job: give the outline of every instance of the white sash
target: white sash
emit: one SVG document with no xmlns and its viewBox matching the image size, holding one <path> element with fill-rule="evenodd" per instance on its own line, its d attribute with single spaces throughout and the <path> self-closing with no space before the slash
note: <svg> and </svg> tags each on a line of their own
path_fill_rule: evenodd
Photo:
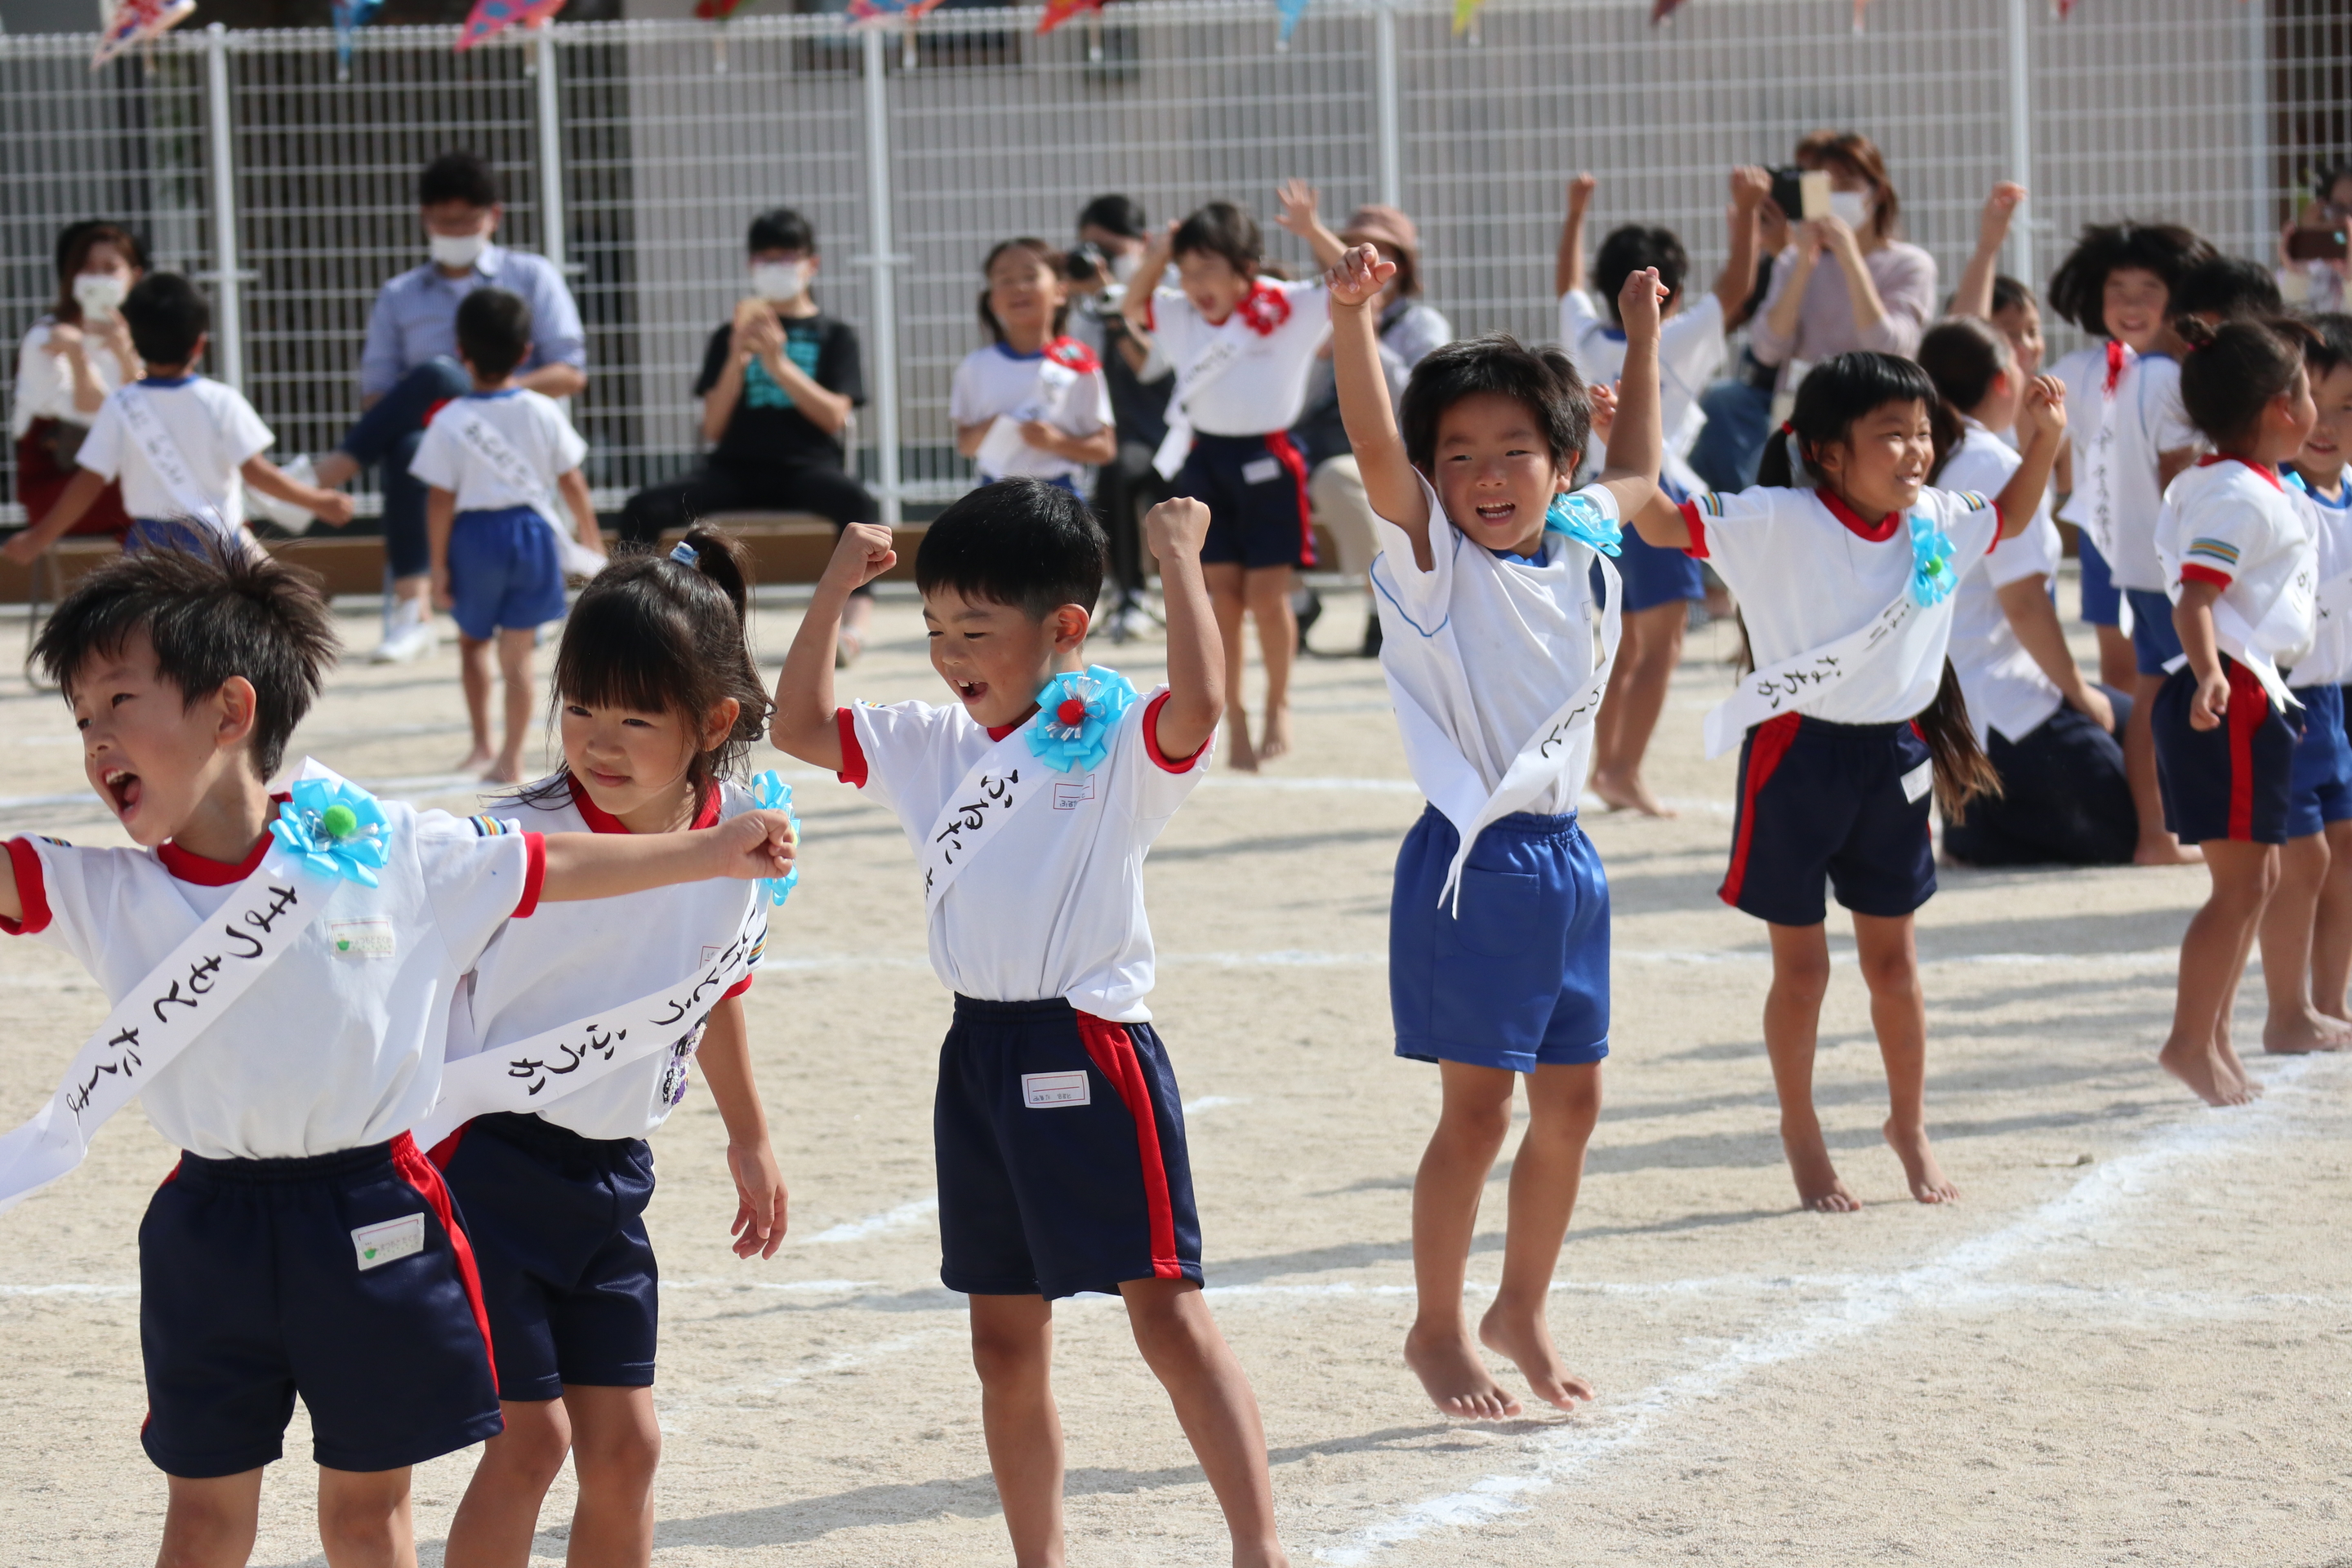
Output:
<svg viewBox="0 0 2352 1568">
<path fill-rule="evenodd" d="M 1783 712 L 1809 710 L 1813 700 L 1843 685 L 1876 660 L 1895 657 L 1908 661 L 1906 687 L 1930 658 L 1940 661 L 1946 650 L 1953 601 L 1948 597 L 1934 607 L 1916 605 L 1907 584 L 1893 601 L 1862 627 L 1832 642 L 1749 673 L 1729 697 L 1708 712 L 1703 725 L 1706 757 L 1717 757 L 1738 745 L 1748 730 Z"/>
<path fill-rule="evenodd" d="M 258 868 L 117 1005 L 77 1053 L 54 1097 L 31 1120 L 0 1138 L 0 1211 L 78 1167 L 98 1126 L 133 1098 L 240 998 L 319 919 L 341 879 L 314 870 L 280 844 L 274 844 Z"/>
<path fill-rule="evenodd" d="M 2315 616 L 2321 619 L 2339 619 L 2352 615 L 2352 572 L 2319 584 L 2315 594 Z"/>
<path fill-rule="evenodd" d="M 476 1115 L 540 1110 L 659 1050 L 692 1042 L 712 1006 L 748 973 L 765 930 L 764 887 L 756 881 L 746 884 L 746 908 L 735 937 L 724 951 L 684 978 L 648 994 L 591 1014 L 505 1047 L 444 1064 L 439 1099 L 412 1131 L 418 1147 L 430 1149 Z"/>
<path fill-rule="evenodd" d="M 2274 706 L 2283 711 L 2304 706 L 2292 693 L 2273 658 L 2257 650 L 2257 633 L 2227 601 L 2218 598 L 2210 606 L 2217 642 L 2221 650 L 2253 674 Z M 2167 673 L 2176 672 L 2189 663 L 2185 653 L 2166 661 L 2163 668 Z"/>
<path fill-rule="evenodd" d="M 146 401 L 145 389 L 134 383 L 119 388 L 114 395 L 122 418 L 152 471 L 168 493 L 179 518 L 212 530 L 226 539 L 237 539 L 240 531 L 226 520 L 218 506 L 207 499 L 194 479 L 183 450 Z"/>
<path fill-rule="evenodd" d="M 1242 346 L 1234 334 L 1223 333 L 1212 339 L 1190 365 L 1178 372 L 1177 384 L 1167 411 L 1167 435 L 1155 455 L 1153 467 L 1163 479 L 1172 479 L 1182 467 L 1191 448 L 1194 434 L 1188 408 L 1192 398 L 1232 369 L 1241 356 Z"/>
<path fill-rule="evenodd" d="M 1034 754 L 1026 741 L 1031 720 L 992 745 L 967 771 L 932 826 L 931 833 L 920 854 L 928 910 L 932 911 L 966 865 L 997 835 L 1015 812 L 1034 800 L 1050 796 L 1047 780 L 1062 777 Z"/>
<path fill-rule="evenodd" d="M 488 420 L 461 399 L 446 405 L 434 422 L 451 421 L 451 433 L 510 488 L 525 496 L 527 504 L 554 533 L 561 564 L 565 573 L 578 576 L 593 576 L 608 563 L 609 557 L 581 543 L 572 527 L 560 520 L 568 514 L 549 493 L 535 471 Z"/>
<path fill-rule="evenodd" d="M 1032 449 L 1020 433 L 1020 426 L 1030 421 L 1047 421 L 1079 374 L 1052 358 L 1041 359 L 1031 392 L 1017 405 L 993 419 L 975 455 L 974 463 L 984 479 L 1000 479 L 1017 471 L 1014 468 Z"/>
</svg>

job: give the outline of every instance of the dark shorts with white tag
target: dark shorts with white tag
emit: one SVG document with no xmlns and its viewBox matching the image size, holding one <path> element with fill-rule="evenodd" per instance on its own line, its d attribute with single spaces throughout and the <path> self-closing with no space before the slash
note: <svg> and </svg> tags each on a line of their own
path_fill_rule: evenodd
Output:
<svg viewBox="0 0 2352 1568">
<path fill-rule="evenodd" d="M 1856 913 L 1890 919 L 1912 913 L 1934 894 L 1937 885 L 1929 822 L 1933 766 L 1928 747 L 1909 721 L 1852 726 L 1787 713 L 1755 726 L 1743 742 L 1732 854 L 1719 896 L 1725 902 L 1770 923 L 1796 926 L 1822 923 L 1826 918 L 1825 883 L 1843 907 Z"/>
</svg>

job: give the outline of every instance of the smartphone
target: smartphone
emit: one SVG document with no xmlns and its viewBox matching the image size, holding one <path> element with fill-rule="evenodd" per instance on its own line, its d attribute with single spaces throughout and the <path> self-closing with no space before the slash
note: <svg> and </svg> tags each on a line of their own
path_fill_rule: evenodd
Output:
<svg viewBox="0 0 2352 1568">
<path fill-rule="evenodd" d="M 2343 228 L 2323 229 L 2298 226 L 2290 232 L 2286 247 L 2289 259 L 2297 261 L 2345 259 L 2352 254 L 2352 243 L 2347 243 L 2347 232 Z"/>
<path fill-rule="evenodd" d="M 1801 173 L 1800 180 L 1801 216 L 1807 221 L 1822 219 L 1831 216 L 1831 176 L 1826 170 L 1809 170 Z"/>
<path fill-rule="evenodd" d="M 1774 205 L 1780 208 L 1783 216 L 1793 221 L 1801 216 L 1802 200 L 1801 178 L 1804 172 L 1794 166 L 1781 166 L 1769 171 L 1771 182 L 1769 195 Z"/>
</svg>

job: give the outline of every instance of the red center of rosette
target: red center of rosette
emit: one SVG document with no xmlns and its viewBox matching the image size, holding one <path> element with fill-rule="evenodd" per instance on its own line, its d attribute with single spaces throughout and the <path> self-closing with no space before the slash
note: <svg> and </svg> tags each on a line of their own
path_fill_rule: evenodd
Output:
<svg viewBox="0 0 2352 1568">
<path fill-rule="evenodd" d="M 1065 700 L 1056 709 L 1055 717 L 1063 726 L 1075 727 L 1081 725 L 1087 716 L 1087 704 L 1081 700 L 1074 697 Z"/>
</svg>

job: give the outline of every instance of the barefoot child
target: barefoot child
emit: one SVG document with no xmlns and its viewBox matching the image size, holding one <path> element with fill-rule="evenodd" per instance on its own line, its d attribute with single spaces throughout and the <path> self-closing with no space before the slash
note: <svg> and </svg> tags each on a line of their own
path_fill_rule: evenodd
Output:
<svg viewBox="0 0 2352 1568">
<path fill-rule="evenodd" d="M 923 868 L 933 968 L 957 995 L 934 1107 L 945 1286 L 969 1296 L 987 1447 L 1017 1563 L 1062 1562 L 1063 1443 L 1050 1384 L 1054 1300 L 1087 1289 L 1123 1297 L 1139 1348 L 1165 1387 L 1226 1518 L 1236 1565 L 1280 1565 L 1264 1436 L 1254 1394 L 1201 1295 L 1201 1247 L 1175 1079 L 1146 1005 L 1154 966 L 1139 870 L 1149 847 L 1204 773 L 1225 683 L 1199 555 L 1210 519 L 1198 500 L 1162 502 L 1145 521 L 1166 599 L 1170 686 L 1141 697 L 1116 672 L 1085 664 L 1085 641 L 1106 569 L 1108 542 L 1083 500 L 1043 480 L 1012 479 L 967 494 L 929 526 L 916 563 L 934 665 L 959 701 L 835 709 L 831 658 L 835 626 L 850 592 L 896 563 L 887 528 L 853 526 L 821 580 L 779 679 L 772 736 L 782 750 L 866 790 L 896 810 Z"/>
<path fill-rule="evenodd" d="M 973 458 L 982 484 L 1015 476 L 1040 477 L 1076 491 L 1088 468 L 1113 461 L 1118 448 L 1107 377 L 1092 350 L 1062 333 L 1070 304 L 1060 257 L 1038 238 L 1001 241 L 989 254 L 982 269 L 987 285 L 979 301 L 979 314 L 993 342 L 966 356 L 954 373 L 949 403 L 960 454 Z"/>
<path fill-rule="evenodd" d="M 1328 328 L 1320 279 L 1281 283 L 1260 277 L 1264 238 L 1255 219 L 1229 202 L 1203 205 L 1151 244 L 1135 276 L 1158 279 L 1173 258 L 1181 288 L 1129 290 L 1120 306 L 1130 331 L 1150 340 L 1175 368 L 1167 437 L 1154 462 L 1176 495 L 1200 499 L 1211 510 L 1210 532 L 1202 559 L 1223 648 L 1229 765 L 1246 772 L 1287 752 L 1292 739 L 1286 689 L 1299 637 L 1292 600 L 1297 569 L 1315 563 L 1305 463 L 1287 434 L 1303 410 L 1309 372 Z M 1290 181 L 1280 191 L 1283 226 L 1307 241 L 1320 268 L 1334 264 L 1343 247 L 1319 221 L 1313 187 Z M 1244 615 L 1255 623 L 1266 681 L 1265 728 L 1253 742 L 1243 700 Z"/>
<path fill-rule="evenodd" d="M 2294 321 L 2231 322 L 2216 329 L 2191 318 L 2180 325 L 2192 348 L 2180 374 L 2187 414 L 2216 449 L 2168 489 L 2157 540 L 2179 595 L 2172 615 L 2185 657 L 2160 684 L 2153 718 L 2168 824 L 2184 843 L 2202 846 L 2212 889 L 2183 936 L 2174 1023 L 2158 1061 L 2210 1105 L 2245 1103 L 2257 1094 L 2231 1043 L 2228 1017 L 2263 907 L 2279 882 L 2279 847 L 2291 836 L 2294 763 L 2298 731 L 2305 717 L 2277 668 L 2301 659 L 2314 642 L 2317 555 L 2305 515 L 2283 487 L 2278 468 L 2300 454 L 2317 417 L 2303 358 L 2309 330 Z"/>
<path fill-rule="evenodd" d="M 328 610 L 306 577 L 266 557 L 219 550 L 142 552 L 93 571 L 58 605 L 35 650 L 79 725 L 89 781 L 136 847 L 85 849 L 35 837 L 13 839 L 0 882 L 0 923 L 68 952 L 92 972 L 114 1005 L 39 1117 L 0 1142 L 0 1207 L 73 1168 L 100 1121 L 135 1096 L 156 1129 L 186 1152 L 150 1204 L 140 1231 L 141 1331 L 150 1410 L 140 1440 L 170 1486 L 160 1562 L 242 1563 L 255 1541 L 264 1467 L 278 1459 L 296 1394 L 308 1409 L 319 1473 L 319 1523 L 329 1562 L 415 1567 L 409 1468 L 497 1434 L 501 1422 L 475 1262 L 441 1178 L 407 1131 L 436 1100 L 451 989 L 500 927 L 548 900 L 616 896 L 706 878 L 782 876 L 793 856 L 787 816 L 757 812 L 705 831 L 625 839 L 531 833 L 488 817 L 463 819 L 377 801 L 313 763 L 278 797 L 267 786 L 335 650 Z"/>
<path fill-rule="evenodd" d="M 1565 355 L 1489 336 L 1438 348 L 1418 364 L 1402 400 L 1402 435 L 1384 391 L 1370 308 L 1393 267 L 1361 246 L 1329 274 L 1336 386 L 1382 549 L 1371 574 L 1383 628 L 1381 658 L 1415 778 L 1432 801 L 1400 850 L 1391 906 L 1391 984 L 1398 1056 L 1439 1063 L 1443 1110 L 1414 1183 L 1413 1242 L 1418 1308 L 1404 1354 L 1432 1398 L 1447 1415 L 1499 1419 L 1522 1408 L 1483 1366 L 1478 1342 L 1514 1361 L 1544 1402 L 1567 1409 L 1593 1391 L 1564 1367 L 1550 1340 L 1545 1306 L 1599 1107 L 1608 1031 L 1608 895 L 1604 873 L 1574 814 L 1619 627 L 1615 571 L 1601 569 L 1606 613 L 1596 645 L 1591 570 L 1618 539 L 1617 519 L 1652 500 L 1661 447 L 1657 405 L 1660 280 L 1654 268 L 1629 273 L 1618 297 L 1626 335 L 1618 407 L 1604 481 L 1569 495 L 1591 424 L 1587 392 Z M 1465 1279 L 1475 1218 L 1524 1075 L 1531 1120 L 1513 1167 L 1501 1289 L 1473 1340 L 1464 1311 Z"/>
<path fill-rule="evenodd" d="M 1854 1212 L 1861 1204 L 1835 1173 L 1815 1113 L 1811 1084 L 1820 1009 L 1831 974 L 1823 884 L 1849 911 L 1888 1083 L 1891 1113 L 1883 1129 L 1917 1202 L 1942 1203 L 1958 1196 L 1929 1147 L 1924 1109 L 1926 1018 L 1914 944 L 1913 914 L 1937 889 L 1928 821 L 1931 791 L 1955 819 L 1977 792 L 1999 785 L 1974 735 L 1948 654 L 1957 578 L 2032 520 L 2065 430 L 2062 389 L 2047 377 L 2031 384 L 2018 418 L 2023 458 L 1996 498 L 1925 488 L 1933 455 L 1934 383 L 1911 361 L 1863 350 L 1819 364 L 1799 388 L 1789 433 L 1768 444 L 1759 488 L 1651 508 L 1634 520 L 1646 539 L 1709 559 L 1740 599 L 1758 666 L 1706 720 L 1709 755 L 1742 746 L 1731 861 L 1719 897 L 1769 924 L 1774 970 L 1762 1025 L 1779 1097 L 1782 1141 L 1802 1205 L 1822 1212 Z"/>
<path fill-rule="evenodd" d="M 519 384 L 515 372 L 530 352 L 531 312 L 519 295 L 486 287 L 467 294 L 456 311 L 457 346 L 474 389 L 434 414 L 410 466 L 410 475 L 428 486 L 426 517 L 434 604 L 454 613 L 459 630 L 462 679 L 473 743 L 459 769 L 484 767 L 488 783 L 519 783 L 535 696 L 532 667 L 538 627 L 564 615 L 566 566 L 591 573 L 602 561 L 601 538 L 581 466 L 587 448 L 555 401 Z M 504 743 L 492 754 L 489 710 L 493 652 L 506 688 Z"/>
<path fill-rule="evenodd" d="M 687 1094 L 687 1062 L 697 1061 L 729 1133 L 738 1257 L 772 1257 L 783 1239 L 785 1197 L 751 1072 L 742 1000 L 766 936 L 767 889 L 708 880 L 637 894 L 621 902 L 555 907 L 503 928 L 477 962 L 452 1011 L 446 1099 L 422 1136 L 457 1198 L 477 1253 L 494 1351 L 504 1432 L 489 1439 L 449 1531 L 448 1568 L 524 1568 L 545 1493 L 571 1450 L 580 1483 L 570 1538 L 597 1544 L 598 1563 L 646 1564 L 653 1549 L 653 1484 L 661 1444 L 652 1395 L 657 1333 L 656 1267 L 643 1217 L 655 1184 L 648 1139 Z M 753 808 L 754 797 L 730 778 L 764 730 L 768 700 L 744 634 L 747 589 L 740 545 L 699 526 L 669 553 L 632 556 L 596 576 L 567 620 L 553 675 L 564 765 L 511 803 L 525 826 L 551 835 L 671 835 L 730 820 Z M 507 1072 L 509 1057 L 552 1058 L 536 1040 L 575 1019 L 626 1034 L 622 1049 L 557 1079 Z M 443 1140 L 467 1074 L 484 1072 L 532 1111 L 486 1098 Z"/>
</svg>

